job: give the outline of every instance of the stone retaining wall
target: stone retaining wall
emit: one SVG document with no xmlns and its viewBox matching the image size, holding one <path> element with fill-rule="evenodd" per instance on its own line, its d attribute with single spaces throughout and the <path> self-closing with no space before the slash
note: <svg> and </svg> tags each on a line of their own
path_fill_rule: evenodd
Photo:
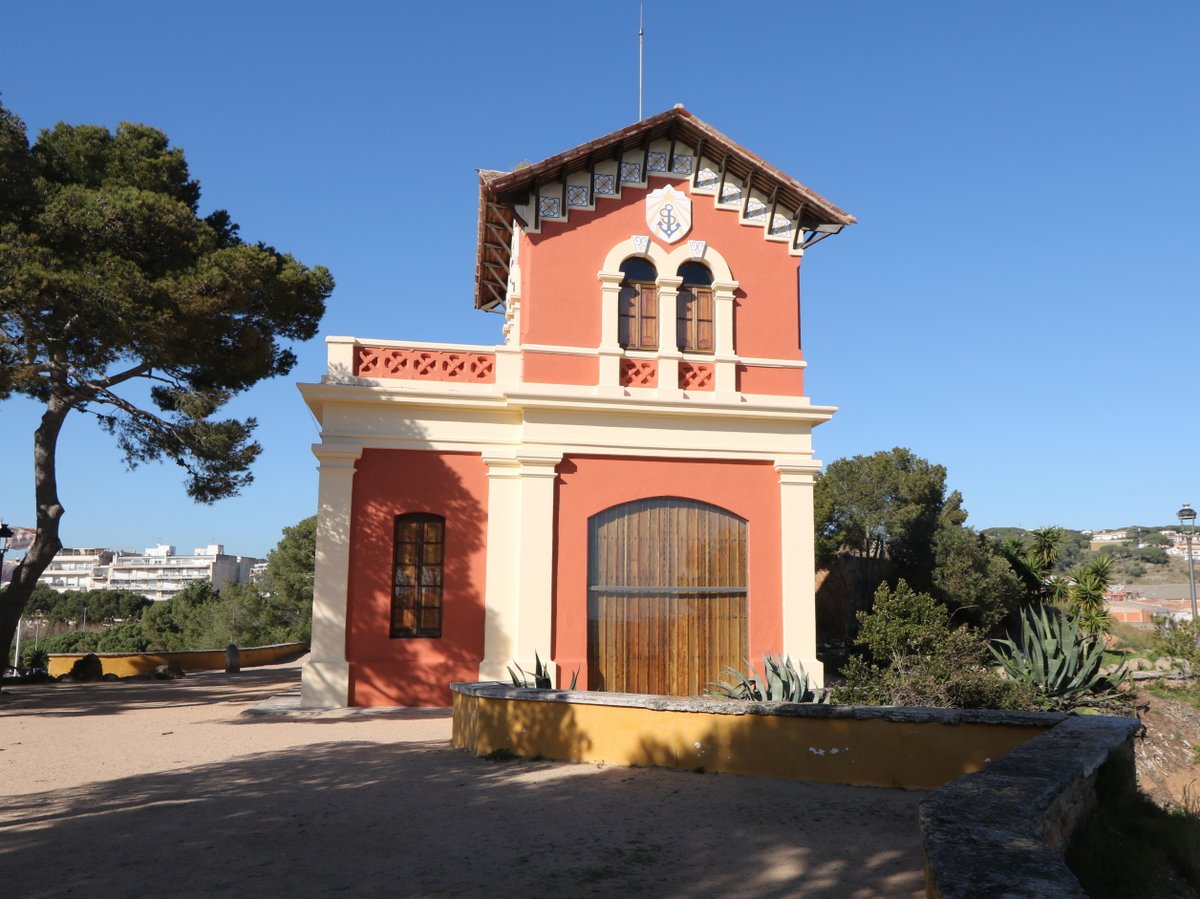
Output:
<svg viewBox="0 0 1200 899">
<path fill-rule="evenodd" d="M 922 802 L 919 815 L 925 843 L 927 895 L 939 899 L 982 899 L 1012 896 L 1087 897 L 1085 893 L 1062 856 L 1080 819 L 1103 799 L 1110 800 L 1125 791 L 1136 790 L 1133 738 L 1141 726 L 1136 719 L 1093 716 L 1073 716 L 980 771 L 949 782 Z"/>
</svg>

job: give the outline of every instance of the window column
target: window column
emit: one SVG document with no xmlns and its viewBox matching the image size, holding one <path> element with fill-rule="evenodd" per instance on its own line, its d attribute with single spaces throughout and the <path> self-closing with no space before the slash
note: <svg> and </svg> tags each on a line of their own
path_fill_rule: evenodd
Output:
<svg viewBox="0 0 1200 899">
<path fill-rule="evenodd" d="M 361 453 L 361 448 L 347 448 L 318 444 L 312 450 L 319 460 L 318 513 L 315 554 L 314 599 L 310 661 L 305 664 L 302 675 L 301 703 L 304 708 L 337 708 L 349 705 L 349 665 L 346 656 L 347 583 L 348 579 L 352 492 L 355 464 Z"/>
<path fill-rule="evenodd" d="M 736 390 L 736 356 L 734 344 L 734 324 L 735 292 L 740 284 L 736 281 L 714 281 L 712 285 L 714 293 L 714 318 L 715 344 L 714 351 L 715 369 L 715 390 L 720 393 L 724 392 L 731 393 Z"/>
<path fill-rule="evenodd" d="M 679 289 L 683 282 L 681 277 L 660 276 L 657 281 L 659 295 L 658 312 L 659 323 L 658 360 L 658 395 L 676 397 L 680 394 L 679 383 L 679 365 L 683 354 L 679 351 L 677 333 L 678 299 Z"/>
<path fill-rule="evenodd" d="M 815 476 L 820 467 L 818 462 L 810 461 L 776 461 L 774 466 L 779 475 L 781 507 L 780 533 L 782 566 L 781 579 L 783 625 L 783 653 L 802 663 L 807 673 L 820 685 L 824 683 L 823 666 L 816 658 L 815 544 L 813 498 Z"/>
<path fill-rule="evenodd" d="M 620 361 L 623 354 L 618 335 L 619 309 L 619 296 L 622 282 L 625 276 L 622 272 L 606 272 L 602 271 L 597 274 L 601 282 L 601 339 L 599 349 L 599 383 L 601 387 L 620 388 Z"/>
</svg>

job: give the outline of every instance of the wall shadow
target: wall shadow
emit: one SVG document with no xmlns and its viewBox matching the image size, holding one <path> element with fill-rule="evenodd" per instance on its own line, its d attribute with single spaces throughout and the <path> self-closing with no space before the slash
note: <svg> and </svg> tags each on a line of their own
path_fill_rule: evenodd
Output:
<svg viewBox="0 0 1200 899">
<path fill-rule="evenodd" d="M 347 658 L 351 665 L 351 696 L 353 705 L 394 705 L 449 706 L 451 681 L 475 680 L 483 657 L 485 617 L 486 467 L 478 454 L 442 454 L 429 451 L 366 449 L 357 463 L 351 524 L 350 569 L 348 575 Z M 431 513 L 445 518 L 441 637 L 390 637 L 394 518 L 406 513 Z"/>
<path fill-rule="evenodd" d="M 0 826 L 8 891 L 28 898 L 94 891 L 134 896 L 168 879 L 181 895 L 311 894 L 344 891 L 354 895 L 605 895 L 774 896 L 923 895 L 913 794 L 833 788 L 764 779 L 525 761 L 494 763 L 429 742 L 386 744 L 344 741 L 319 743 L 192 768 L 0 800 Z"/>
</svg>

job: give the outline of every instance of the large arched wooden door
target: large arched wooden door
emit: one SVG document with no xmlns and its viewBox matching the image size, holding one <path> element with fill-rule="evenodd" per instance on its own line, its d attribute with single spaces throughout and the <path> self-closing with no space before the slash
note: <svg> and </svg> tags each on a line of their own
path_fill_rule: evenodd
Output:
<svg viewBox="0 0 1200 899">
<path fill-rule="evenodd" d="M 706 692 L 708 684 L 720 679 L 724 666 L 742 668 L 747 653 L 746 522 L 728 511 L 704 503 L 676 497 L 658 497 L 610 507 L 589 519 L 588 686 L 593 690 L 697 696 Z"/>
</svg>

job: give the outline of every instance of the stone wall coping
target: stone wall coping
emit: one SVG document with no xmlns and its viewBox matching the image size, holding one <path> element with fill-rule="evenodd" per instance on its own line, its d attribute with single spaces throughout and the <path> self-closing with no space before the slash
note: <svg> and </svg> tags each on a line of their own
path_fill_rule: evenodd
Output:
<svg viewBox="0 0 1200 899">
<path fill-rule="evenodd" d="M 1131 741 L 1142 725 L 1136 718 L 1075 715 L 988 765 L 984 770 L 950 781 L 921 802 L 919 816 L 924 837 L 929 895 L 948 899 L 977 899 L 1018 895 L 1087 897 L 1063 859 L 1063 852 L 1079 819 L 1097 802 L 1096 783 L 1101 768 L 1113 760 L 1118 780 L 1133 778 L 1131 754 Z"/>
<path fill-rule="evenodd" d="M 1072 717 L 1061 713 L 904 707 L 882 707 L 780 702 L 750 702 L 715 698 L 526 688 L 515 687 L 498 682 L 456 683 L 450 685 L 451 692 L 482 698 L 604 706 L 723 715 L 756 715 L 820 719 L 880 720 L 907 723 L 976 724 L 1026 726 L 1044 728 L 1053 727 Z"/>
</svg>

